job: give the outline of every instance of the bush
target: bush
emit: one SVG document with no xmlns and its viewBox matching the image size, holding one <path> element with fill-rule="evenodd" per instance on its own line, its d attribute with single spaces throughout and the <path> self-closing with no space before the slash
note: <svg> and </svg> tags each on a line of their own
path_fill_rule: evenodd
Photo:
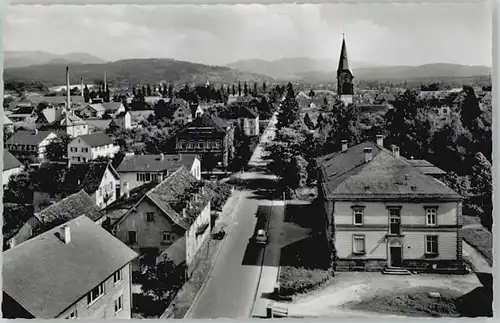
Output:
<svg viewBox="0 0 500 323">
<path fill-rule="evenodd" d="M 211 207 L 213 210 L 222 211 L 222 208 L 230 196 L 232 192 L 232 188 L 230 184 L 218 182 L 214 182 L 208 181 L 206 184 L 207 188 L 208 188 L 214 192 L 211 201 Z"/>
<path fill-rule="evenodd" d="M 279 280 L 280 282 L 280 296 L 289 296 L 300 293 L 305 293 L 327 282 L 331 277 L 328 270 L 314 269 L 306 269 L 302 267 L 298 268 L 289 266 L 281 267 Z"/>
</svg>

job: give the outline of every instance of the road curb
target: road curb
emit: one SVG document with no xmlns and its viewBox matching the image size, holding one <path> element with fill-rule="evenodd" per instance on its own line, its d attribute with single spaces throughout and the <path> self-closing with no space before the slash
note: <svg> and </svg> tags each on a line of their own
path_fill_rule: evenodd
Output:
<svg viewBox="0 0 500 323">
<path fill-rule="evenodd" d="M 227 240 L 225 236 L 220 246 L 211 265 L 210 265 L 207 276 L 201 287 L 197 293 L 190 306 L 188 310 L 183 317 L 183 319 L 186 319 L 191 312 L 194 304 L 196 304 L 197 301 L 205 287 L 208 281 L 214 266 L 217 262 L 219 256 L 221 252 L 222 248 Z M 238 208 L 240 204 L 244 194 L 241 194 L 238 199 L 238 201 L 231 213 L 234 213 L 237 208 Z M 227 231 L 226 236 L 228 236 L 232 229 L 234 224 L 234 222 L 232 222 Z"/>
</svg>

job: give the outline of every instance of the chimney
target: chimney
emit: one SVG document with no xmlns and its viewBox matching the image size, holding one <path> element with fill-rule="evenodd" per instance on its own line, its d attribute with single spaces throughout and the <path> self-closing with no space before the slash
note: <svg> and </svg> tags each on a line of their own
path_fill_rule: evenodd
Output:
<svg viewBox="0 0 500 323">
<path fill-rule="evenodd" d="M 106 91 L 107 84 L 107 80 L 106 69 L 104 72 L 104 91 Z"/>
<path fill-rule="evenodd" d="M 186 208 L 183 208 L 182 211 L 183 218 L 187 217 L 186 216 Z"/>
<path fill-rule="evenodd" d="M 178 156 L 178 160 L 181 161 L 182 159 L 182 154 L 179 154 Z"/>
<path fill-rule="evenodd" d="M 38 130 L 36 127 L 34 130 L 34 135 L 37 135 L 38 134 Z"/>
<path fill-rule="evenodd" d="M 70 227 L 67 225 L 65 225 L 61 227 L 60 237 L 62 241 L 66 244 L 69 244 L 71 241 L 71 234 Z"/>
<path fill-rule="evenodd" d="M 400 151 L 398 146 L 394 145 L 392 147 L 392 151 L 393 155 L 395 158 L 399 158 L 400 156 Z"/>
<path fill-rule="evenodd" d="M 72 164 L 71 165 L 71 160 L 68 156 L 67 167 L 67 169 L 70 169 Z"/>
<path fill-rule="evenodd" d="M 126 199 L 130 198 L 129 184 L 130 183 L 126 182 L 124 184 L 124 192 L 125 198 L 128 198 Z"/>
<path fill-rule="evenodd" d="M 67 104 L 66 108 L 68 112 L 70 109 L 70 83 L 69 72 L 69 68 L 67 65 L 66 70 L 66 77 L 67 95 Z"/>
<path fill-rule="evenodd" d="M 410 178 L 409 174 L 406 174 L 404 175 L 405 185 L 408 185 L 409 178 Z"/>
<path fill-rule="evenodd" d="M 160 160 L 163 161 L 164 159 L 164 155 L 162 152 L 160 155 Z"/>
<path fill-rule="evenodd" d="M 376 142 L 378 146 L 383 147 L 383 142 L 384 138 L 383 135 L 379 134 L 380 135 L 376 135 Z"/>
<path fill-rule="evenodd" d="M 368 162 L 372 160 L 372 148 L 368 147 L 366 147 L 365 149 L 364 147 L 365 162 Z"/>
<path fill-rule="evenodd" d="M 348 147 L 348 141 L 346 140 L 341 140 L 342 148 L 342 152 L 343 152 L 347 151 Z"/>
</svg>

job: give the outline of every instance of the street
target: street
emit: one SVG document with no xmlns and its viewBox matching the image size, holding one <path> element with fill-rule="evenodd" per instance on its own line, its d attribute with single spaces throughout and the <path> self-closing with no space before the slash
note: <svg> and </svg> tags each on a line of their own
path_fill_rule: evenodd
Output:
<svg viewBox="0 0 500 323">
<path fill-rule="evenodd" d="M 261 298 L 259 293 L 259 281 L 276 281 L 276 275 L 279 262 L 279 243 L 280 229 L 284 219 L 284 210 L 283 201 L 273 201 L 258 190 L 272 190 L 276 177 L 261 172 L 241 173 L 239 177 L 253 183 L 252 189 L 246 188 L 243 193 L 243 198 L 238 208 L 235 212 L 233 222 L 230 226 L 218 258 L 204 286 L 185 317 L 190 318 L 249 318 L 252 314 L 256 298 Z M 261 142 L 254 152 L 249 164 L 258 167 L 265 166 L 265 161 L 262 161 L 263 145 L 274 137 L 276 117 L 274 117 L 261 137 Z M 268 232 L 268 245 L 259 247 L 250 241 L 256 231 L 261 228 L 265 228 Z M 262 265 L 275 267 L 276 271 L 269 278 L 262 271 Z"/>
</svg>

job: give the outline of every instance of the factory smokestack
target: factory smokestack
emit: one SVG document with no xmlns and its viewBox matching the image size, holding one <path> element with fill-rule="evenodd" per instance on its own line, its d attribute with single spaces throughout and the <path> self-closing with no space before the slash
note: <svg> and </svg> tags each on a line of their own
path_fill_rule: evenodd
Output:
<svg viewBox="0 0 500 323">
<path fill-rule="evenodd" d="M 83 77 L 81 77 L 81 90 L 80 88 L 81 92 L 81 97 L 84 97 L 84 86 Z"/>
<path fill-rule="evenodd" d="M 66 77 L 67 95 L 67 108 L 66 106 L 67 111 L 70 111 L 70 83 L 69 72 L 69 68 L 67 65 L 66 70 Z"/>
</svg>

